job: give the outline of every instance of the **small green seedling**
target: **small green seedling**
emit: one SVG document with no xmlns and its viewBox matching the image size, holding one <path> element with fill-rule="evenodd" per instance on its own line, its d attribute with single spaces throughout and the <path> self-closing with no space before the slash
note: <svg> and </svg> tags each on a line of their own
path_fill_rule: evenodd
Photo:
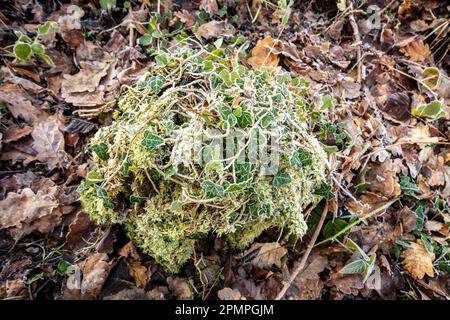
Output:
<svg viewBox="0 0 450 320">
<path fill-rule="evenodd" d="M 48 33 L 51 28 L 56 29 L 59 25 L 55 22 L 46 21 L 46 23 L 38 26 L 38 32 L 36 37 L 32 39 L 25 34 L 19 31 L 14 32 L 18 38 L 14 45 L 13 52 L 15 58 L 15 62 L 29 61 L 35 56 L 39 57 L 43 60 L 50 66 L 54 66 L 54 63 L 50 56 L 45 53 L 45 46 L 39 42 L 39 37 L 44 35 Z"/>
</svg>

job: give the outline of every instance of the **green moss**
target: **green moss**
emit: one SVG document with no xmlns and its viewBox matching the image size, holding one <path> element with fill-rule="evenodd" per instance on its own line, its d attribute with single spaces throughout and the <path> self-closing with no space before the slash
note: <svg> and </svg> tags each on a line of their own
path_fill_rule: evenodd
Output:
<svg viewBox="0 0 450 320">
<path fill-rule="evenodd" d="M 120 223 L 124 225 L 131 239 L 143 250 L 168 269 L 175 272 L 187 261 L 192 258 L 197 240 L 211 234 L 225 235 L 233 247 L 242 248 L 248 245 L 265 230 L 272 227 L 279 227 L 301 238 L 307 230 L 303 217 L 303 209 L 321 199 L 314 191 L 326 178 L 326 156 L 316 139 L 307 132 L 308 102 L 306 83 L 281 71 L 253 70 L 241 65 L 233 54 L 223 52 L 218 56 L 203 49 L 193 50 L 187 45 L 169 53 L 161 53 L 171 62 L 166 65 L 155 65 L 137 85 L 128 89 L 121 98 L 112 125 L 98 131 L 92 141 L 92 146 L 98 146 L 94 153 L 93 179 L 86 179 L 80 187 L 81 201 L 91 217 L 101 223 Z M 273 149 L 267 154 L 259 152 L 269 146 Z M 106 146 L 107 154 L 102 153 Z"/>
</svg>

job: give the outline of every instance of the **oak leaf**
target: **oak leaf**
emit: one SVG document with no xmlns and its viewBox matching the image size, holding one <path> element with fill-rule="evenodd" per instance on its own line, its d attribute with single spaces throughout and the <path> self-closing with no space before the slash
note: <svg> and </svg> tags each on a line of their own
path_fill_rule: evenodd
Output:
<svg viewBox="0 0 450 320">
<path fill-rule="evenodd" d="M 279 62 L 279 57 L 273 53 L 271 48 L 275 47 L 276 42 L 271 37 L 267 37 L 262 40 L 258 41 L 255 47 L 251 51 L 252 56 L 248 59 L 248 63 L 252 65 L 252 66 L 256 68 L 265 67 L 274 68 L 278 66 Z"/>
</svg>

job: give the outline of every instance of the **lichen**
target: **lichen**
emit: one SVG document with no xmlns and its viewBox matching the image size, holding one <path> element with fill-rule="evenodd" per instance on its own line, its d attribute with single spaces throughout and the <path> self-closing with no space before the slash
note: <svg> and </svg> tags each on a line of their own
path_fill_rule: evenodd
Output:
<svg viewBox="0 0 450 320">
<path fill-rule="evenodd" d="M 326 156 L 317 140 L 308 132 L 306 119 L 311 108 L 307 94 L 309 85 L 301 78 L 293 78 L 282 70 L 250 69 L 240 63 L 238 54 L 219 49 L 212 51 L 199 47 L 194 49 L 186 43 L 168 51 L 160 51 L 156 54 L 154 66 L 136 86 L 125 88 L 112 124 L 99 130 L 91 142 L 95 166 L 79 187 L 82 203 L 92 218 L 102 224 L 113 223 L 123 224 L 130 238 L 143 250 L 168 269 L 175 272 L 193 256 L 197 240 L 212 234 L 226 237 L 232 247 L 244 248 L 268 228 L 278 227 L 298 237 L 303 237 L 307 228 L 303 215 L 304 208 L 319 201 L 322 197 L 314 192 L 326 178 Z"/>
</svg>

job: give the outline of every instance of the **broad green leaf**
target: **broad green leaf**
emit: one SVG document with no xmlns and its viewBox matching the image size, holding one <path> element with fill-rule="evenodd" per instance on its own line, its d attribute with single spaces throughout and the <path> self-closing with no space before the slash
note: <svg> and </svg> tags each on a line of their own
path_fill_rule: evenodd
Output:
<svg viewBox="0 0 450 320">
<path fill-rule="evenodd" d="M 32 49 L 30 45 L 26 43 L 22 42 L 17 42 L 14 47 L 13 51 L 15 56 L 20 60 L 27 60 L 31 57 L 32 53 Z"/>
<path fill-rule="evenodd" d="M 44 35 L 47 34 L 51 26 L 51 22 L 50 21 L 46 21 L 44 24 L 38 25 L 38 36 Z"/>
<path fill-rule="evenodd" d="M 95 171 L 90 171 L 86 177 L 85 182 L 86 186 L 90 186 L 101 182 L 103 181 L 103 177 L 102 176 L 99 172 L 94 170 Z"/>
<path fill-rule="evenodd" d="M 175 173 L 176 175 L 177 170 L 175 166 L 171 165 L 165 169 L 164 169 L 163 173 L 164 171 L 164 178 L 166 179 L 174 175 Z"/>
<path fill-rule="evenodd" d="M 324 227 L 322 231 L 323 235 L 325 239 L 333 238 L 335 235 L 346 227 L 347 227 L 348 223 L 344 220 L 340 218 L 334 220 L 332 220 L 327 223 Z"/>
<path fill-rule="evenodd" d="M 274 122 L 274 117 L 270 114 L 266 114 L 261 120 L 261 126 L 262 128 L 266 128 L 273 124 Z"/>
<path fill-rule="evenodd" d="M 139 37 L 138 41 L 140 45 L 145 46 L 146 46 L 150 45 L 152 40 L 152 36 L 149 34 L 144 34 L 143 36 Z"/>
<path fill-rule="evenodd" d="M 218 106 L 218 111 L 220 116 L 222 120 L 227 121 L 228 119 L 232 114 L 232 109 L 226 105 L 222 103 L 221 102 Z"/>
<path fill-rule="evenodd" d="M 106 190 L 107 189 L 105 189 L 101 187 L 97 187 L 96 191 L 97 197 L 101 198 L 105 207 L 110 209 L 114 209 L 114 205 Z"/>
<path fill-rule="evenodd" d="M 247 181 L 242 181 L 244 182 L 236 183 L 224 183 L 225 191 L 226 193 L 230 193 L 240 191 L 246 188 L 248 184 Z"/>
<path fill-rule="evenodd" d="M 440 118 L 445 117 L 445 113 L 443 110 L 443 103 L 440 101 L 435 100 L 437 101 L 433 101 L 428 104 L 423 104 L 419 105 L 411 110 L 412 115 L 420 117 L 424 117 L 429 118 L 434 120 Z"/>
<path fill-rule="evenodd" d="M 108 148 L 106 144 L 105 143 L 102 143 L 94 145 L 91 148 L 93 152 L 97 155 L 98 158 L 104 161 L 108 160 L 109 157 L 107 151 L 108 153 Z"/>
<path fill-rule="evenodd" d="M 327 110 L 335 106 L 336 104 L 336 100 L 334 99 L 329 95 L 326 95 L 322 97 L 322 103 L 320 109 L 323 110 Z"/>
<path fill-rule="evenodd" d="M 303 149 L 298 149 L 298 150 L 294 152 L 290 160 L 291 164 L 291 165 L 295 166 L 299 168 L 308 166 L 312 165 L 312 154 L 309 152 Z"/>
<path fill-rule="evenodd" d="M 367 270 L 368 264 L 364 259 L 358 259 L 348 264 L 342 268 L 339 272 L 345 274 L 363 274 Z"/>
<path fill-rule="evenodd" d="M 206 180 L 201 183 L 201 184 L 202 189 L 206 192 L 205 193 L 207 199 L 218 197 L 223 197 L 225 196 L 225 192 L 224 187 L 220 185 L 213 182 L 209 180 Z"/>
<path fill-rule="evenodd" d="M 274 187 L 278 189 L 279 188 L 283 185 L 291 182 L 291 178 L 289 174 L 288 173 L 283 171 L 279 171 L 275 176 L 272 183 Z"/>
<path fill-rule="evenodd" d="M 31 45 L 31 47 L 34 53 L 39 54 L 44 54 L 45 50 L 45 48 L 42 44 L 35 42 Z"/>
<path fill-rule="evenodd" d="M 239 163 L 235 164 L 236 177 L 237 177 L 238 182 L 242 182 L 249 181 L 253 178 L 253 171 L 256 167 L 256 165 L 252 163 L 246 162 L 244 163 Z"/>
<path fill-rule="evenodd" d="M 165 53 L 162 53 L 155 56 L 155 60 L 159 66 L 165 66 L 169 64 L 171 59 L 169 54 Z"/>
<path fill-rule="evenodd" d="M 141 145 L 148 148 L 152 149 L 156 149 L 157 148 L 165 143 L 164 139 L 154 134 L 150 131 L 149 130 L 145 130 L 143 135 L 143 139 L 141 141 Z"/>
<path fill-rule="evenodd" d="M 248 126 L 252 126 L 253 124 L 253 118 L 251 113 L 246 111 L 241 113 L 243 114 L 237 118 L 237 123 L 239 127 L 243 129 L 247 127 Z"/>
</svg>

